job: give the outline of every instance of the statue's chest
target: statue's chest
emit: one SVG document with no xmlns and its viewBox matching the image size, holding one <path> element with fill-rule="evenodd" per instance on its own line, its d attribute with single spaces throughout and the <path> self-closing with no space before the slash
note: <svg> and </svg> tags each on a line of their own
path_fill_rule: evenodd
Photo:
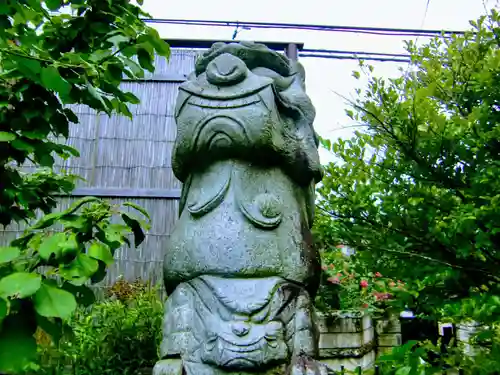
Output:
<svg viewBox="0 0 500 375">
<path fill-rule="evenodd" d="M 255 227 L 264 230 L 273 230 L 278 228 L 291 216 L 296 217 L 300 221 L 302 202 L 303 197 L 289 178 L 278 168 L 266 168 L 255 166 L 247 162 L 229 161 L 224 161 L 214 164 L 201 173 L 193 175 L 184 187 L 181 211 L 195 220 L 201 218 L 220 207 L 228 212 L 227 219 L 247 221 Z M 235 215 L 235 211 L 239 211 L 240 215 Z"/>
</svg>

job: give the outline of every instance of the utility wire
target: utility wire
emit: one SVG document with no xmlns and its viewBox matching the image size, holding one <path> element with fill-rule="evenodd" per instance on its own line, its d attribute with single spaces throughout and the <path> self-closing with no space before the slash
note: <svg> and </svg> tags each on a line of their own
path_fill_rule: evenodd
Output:
<svg viewBox="0 0 500 375">
<path fill-rule="evenodd" d="M 302 49 L 301 52 L 310 53 L 323 53 L 330 54 L 334 53 L 341 54 L 364 55 L 382 56 L 391 57 L 409 58 L 411 56 L 407 54 L 401 54 L 383 53 L 375 52 L 353 51 L 334 50 L 324 49 Z"/>
<path fill-rule="evenodd" d="M 354 56 L 345 55 L 323 54 L 305 53 L 299 52 L 299 57 L 304 57 L 323 58 L 327 59 L 350 60 L 361 60 L 370 61 L 389 62 L 408 63 L 412 60 L 408 59 L 388 58 L 379 57 L 363 56 Z"/>
<path fill-rule="evenodd" d="M 159 19 L 143 18 L 142 20 L 147 23 L 166 24 L 191 25 L 198 26 L 207 26 L 239 28 L 272 29 L 283 29 L 304 30 L 319 31 L 344 32 L 379 35 L 390 36 L 410 36 L 433 37 L 442 35 L 449 36 L 453 34 L 459 35 L 463 35 L 465 31 L 441 30 L 409 29 L 399 28 L 364 27 L 358 26 L 323 25 L 307 24 L 283 23 L 250 22 L 232 21 L 200 20 L 170 19 Z"/>
</svg>

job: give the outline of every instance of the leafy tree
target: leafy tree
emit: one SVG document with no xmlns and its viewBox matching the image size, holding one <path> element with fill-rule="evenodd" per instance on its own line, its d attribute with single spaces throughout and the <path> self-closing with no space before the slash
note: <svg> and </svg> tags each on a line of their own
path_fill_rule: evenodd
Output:
<svg viewBox="0 0 500 375">
<path fill-rule="evenodd" d="M 399 294 L 403 303 L 420 313 L 436 317 L 445 316 L 456 320 L 473 319 L 486 324 L 495 324 L 500 321 L 500 276 L 498 272 L 500 263 L 500 15 L 496 10 L 472 23 L 473 29 L 462 35 L 436 38 L 419 48 L 409 41 L 406 48 L 411 55 L 411 66 L 401 70 L 401 76 L 391 79 L 374 77 L 373 68 L 361 62 L 361 71 L 369 77 L 367 90 L 357 90 L 357 96 L 347 114 L 365 128 L 349 140 L 326 141 L 322 143 L 335 154 L 340 161 L 326 166 L 326 175 L 320 188 L 319 217 L 316 229 L 325 241 L 343 243 L 357 250 L 358 260 L 388 276 L 406 281 L 410 291 Z M 354 72 L 355 77 L 360 77 L 361 72 Z"/>
<path fill-rule="evenodd" d="M 143 241 L 145 220 L 107 202 L 93 197 L 81 199 L 64 211 L 52 212 L 56 205 L 55 194 L 68 193 L 74 188 L 74 177 L 54 172 L 55 156 L 66 158 L 78 155 L 78 151 L 64 143 L 68 136 L 70 123 L 78 124 L 78 118 L 67 105 L 82 104 L 104 113 L 131 116 L 127 103 L 138 104 L 138 98 L 120 88 L 123 77 L 142 78 L 145 70 L 154 71 L 154 54 L 169 57 L 169 48 L 154 29 L 147 27 L 140 18 L 145 14 L 128 0 L 0 0 L 0 223 L 5 226 L 15 222 L 31 222 L 40 210 L 46 215 L 32 225 L 8 247 L 0 247 L 0 373 L 15 373 L 27 367 L 37 351 L 33 333 L 40 327 L 56 339 L 64 330 L 64 320 L 70 316 L 78 304 L 86 305 L 93 302 L 93 294 L 86 284 L 103 280 L 107 268 L 113 261 L 113 253 L 134 234 L 136 247 Z M 20 166 L 27 162 L 46 169 L 31 173 L 22 173 Z M 127 209 L 132 208 L 148 218 L 144 209 L 128 202 Z M 115 216 L 123 219 L 121 224 L 116 224 Z"/>
</svg>

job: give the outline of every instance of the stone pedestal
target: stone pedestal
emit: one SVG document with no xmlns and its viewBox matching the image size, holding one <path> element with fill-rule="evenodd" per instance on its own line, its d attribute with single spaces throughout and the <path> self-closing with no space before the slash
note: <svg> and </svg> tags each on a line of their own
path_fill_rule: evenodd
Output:
<svg viewBox="0 0 500 375">
<path fill-rule="evenodd" d="M 476 355 L 481 349 L 471 343 L 471 340 L 473 336 L 481 331 L 482 327 L 479 323 L 475 322 L 465 322 L 456 325 L 456 335 L 457 345 L 462 349 L 463 353 L 467 355 L 472 356 Z"/>
<path fill-rule="evenodd" d="M 393 348 L 402 345 L 401 323 L 398 315 L 392 315 L 387 318 L 377 319 L 375 322 L 376 344 L 377 348 L 377 358 L 386 353 L 391 352 Z"/>
<path fill-rule="evenodd" d="M 376 340 L 374 323 L 371 317 L 360 312 L 339 312 L 331 316 L 318 316 L 318 327 L 320 332 L 319 349 L 319 353 L 322 363 L 326 364 L 332 370 L 340 370 L 342 366 L 348 370 L 353 370 L 359 367 L 364 369 L 369 368 L 373 365 L 376 355 Z"/>
</svg>

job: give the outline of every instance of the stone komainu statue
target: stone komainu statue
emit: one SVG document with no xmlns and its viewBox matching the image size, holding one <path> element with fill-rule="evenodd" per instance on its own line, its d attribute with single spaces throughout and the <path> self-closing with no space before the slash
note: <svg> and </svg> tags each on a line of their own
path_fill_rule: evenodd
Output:
<svg viewBox="0 0 500 375">
<path fill-rule="evenodd" d="M 216 43 L 196 61 L 195 71 L 180 88 L 175 110 L 177 136 L 172 158 L 172 169 L 183 185 L 180 203 L 180 217 L 170 237 L 164 260 L 164 282 L 169 297 L 166 302 L 160 360 L 154 368 L 154 375 L 206 375 L 259 373 L 266 374 L 283 367 L 291 374 L 322 374 L 327 372 L 314 359 L 317 354 L 317 339 L 312 302 L 319 283 L 320 265 L 318 253 L 312 247 L 310 230 L 314 215 L 314 186 L 322 177 L 318 153 L 318 139 L 313 127 L 315 110 L 305 91 L 303 66 L 259 44 L 243 43 Z"/>
</svg>

